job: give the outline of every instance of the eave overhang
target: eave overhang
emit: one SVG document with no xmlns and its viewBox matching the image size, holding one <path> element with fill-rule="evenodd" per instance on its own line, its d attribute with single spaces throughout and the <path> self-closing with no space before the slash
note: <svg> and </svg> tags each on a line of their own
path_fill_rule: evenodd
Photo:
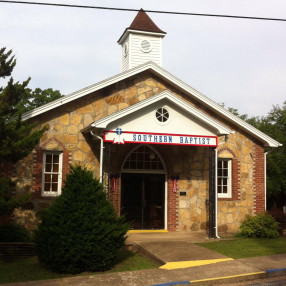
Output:
<svg viewBox="0 0 286 286">
<path fill-rule="evenodd" d="M 22 119 L 25 120 L 32 118 L 46 112 L 96 91 L 128 78 L 141 73 L 145 71 L 149 71 L 183 92 L 199 102 L 220 116 L 241 129 L 242 130 L 264 144 L 264 146 L 275 147 L 283 146 L 280 143 L 262 132 L 233 114 L 224 108 L 182 81 L 153 62 L 148 62 L 121 73 L 107 79 L 63 97 L 50 103 L 44 105 L 23 114 Z"/>
<path fill-rule="evenodd" d="M 154 36 L 161 37 L 163 38 L 166 34 L 167 33 L 150 32 L 142 30 L 136 30 L 127 28 L 121 36 L 117 42 L 119 43 L 117 44 L 122 44 L 126 38 L 127 38 L 130 33 L 135 34 L 139 34 L 148 36 L 149 35 Z"/>
</svg>

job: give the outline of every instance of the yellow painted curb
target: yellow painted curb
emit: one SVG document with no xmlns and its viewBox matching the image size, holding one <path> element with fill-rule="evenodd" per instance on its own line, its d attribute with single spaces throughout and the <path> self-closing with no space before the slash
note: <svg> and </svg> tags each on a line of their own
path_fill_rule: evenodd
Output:
<svg viewBox="0 0 286 286">
<path fill-rule="evenodd" d="M 256 275 L 260 274 L 264 274 L 267 272 L 263 271 L 261 272 L 257 272 L 251 273 L 241 274 L 229 276 L 225 276 L 221 277 L 212 278 L 197 280 L 190 281 L 190 283 L 194 283 L 198 282 L 209 281 L 215 280 L 226 279 L 240 277 L 245 276 Z"/>
<path fill-rule="evenodd" d="M 231 258 L 225 258 L 223 259 L 218 259 L 204 260 L 186 261 L 172 262 L 168 262 L 164 265 L 159 268 L 161 269 L 171 270 L 175 269 L 192 267 L 204 265 L 217 263 L 220 262 L 234 260 Z"/>
<path fill-rule="evenodd" d="M 164 233 L 169 231 L 167 230 L 130 230 L 126 233 L 128 234 L 133 233 Z"/>
</svg>

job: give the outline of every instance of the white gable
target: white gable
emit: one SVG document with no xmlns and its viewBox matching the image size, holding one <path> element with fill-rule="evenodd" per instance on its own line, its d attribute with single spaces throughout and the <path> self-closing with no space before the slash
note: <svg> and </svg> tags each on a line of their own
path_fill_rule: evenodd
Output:
<svg viewBox="0 0 286 286">
<path fill-rule="evenodd" d="M 182 134 L 196 135 L 209 136 L 217 136 L 217 131 L 213 128 L 207 125 L 203 122 L 185 111 L 179 109 L 180 108 L 170 101 L 165 99 L 152 104 L 145 107 L 136 112 L 134 112 L 127 116 L 121 118 L 110 123 L 106 127 L 106 129 L 111 130 L 115 130 L 119 127 L 124 131 L 133 131 L 140 132 L 159 133 Z M 168 118 L 165 122 L 161 122 L 160 118 L 156 118 L 156 111 L 162 108 L 168 112 Z"/>
<path fill-rule="evenodd" d="M 161 93 L 118 112 L 95 122 L 90 125 L 93 127 L 108 130 L 116 130 L 119 126 L 123 131 L 161 133 L 194 135 L 211 136 L 215 136 L 225 134 L 230 134 L 232 130 L 205 114 L 168 91 L 165 91 Z M 168 113 L 168 119 L 164 122 L 159 121 L 156 116 L 156 111 L 161 108 L 164 108 Z"/>
</svg>

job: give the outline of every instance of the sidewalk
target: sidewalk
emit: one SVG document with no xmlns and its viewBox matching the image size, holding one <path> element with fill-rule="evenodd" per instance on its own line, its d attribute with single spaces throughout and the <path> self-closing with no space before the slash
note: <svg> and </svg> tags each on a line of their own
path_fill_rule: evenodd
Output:
<svg viewBox="0 0 286 286">
<path fill-rule="evenodd" d="M 177 285 L 188 285 L 189 283 L 199 285 L 215 285 L 221 283 L 226 283 L 226 284 L 276 275 L 286 275 L 286 254 L 279 254 L 281 255 L 276 255 L 252 258 L 233 260 L 212 264 L 173 270 L 154 269 L 128 272 L 122 272 L 109 274 L 105 274 L 85 276 L 79 276 L 67 278 L 29 282 L 6 284 L 4 285 L 14 286 L 18 285 L 27 286 L 64 286 L 62 285 L 79 286 L 93 285 L 100 286 L 115 286 L 119 285 L 134 286 L 161 285 L 160 284 L 167 285 L 173 282 L 185 282 Z M 285 268 L 279 271 L 265 273 L 266 270 L 277 269 L 281 269 Z M 198 280 L 205 280 L 203 281 L 195 282 Z M 227 279 L 223 279 L 222 277 L 227 277 Z M 221 278 L 215 280 L 213 278 Z"/>
<path fill-rule="evenodd" d="M 286 254 L 281 254 L 275 255 L 234 260 L 225 256 L 191 243 L 208 240 L 204 234 L 199 234 L 195 237 L 190 238 L 189 234 L 168 233 L 170 234 L 137 235 L 129 236 L 126 244 L 133 244 L 137 250 L 149 256 L 158 263 L 158 268 L 146 270 L 105 274 L 81 276 L 76 276 L 67 278 L 29 282 L 5 284 L 11 286 L 15 285 L 30 286 L 59 286 L 67 285 L 84 286 L 88 285 L 105 286 L 120 286 L 175 285 L 186 285 L 190 284 L 203 285 L 216 285 L 224 283 L 229 284 L 237 282 L 266 277 L 280 275 L 286 275 Z"/>
</svg>

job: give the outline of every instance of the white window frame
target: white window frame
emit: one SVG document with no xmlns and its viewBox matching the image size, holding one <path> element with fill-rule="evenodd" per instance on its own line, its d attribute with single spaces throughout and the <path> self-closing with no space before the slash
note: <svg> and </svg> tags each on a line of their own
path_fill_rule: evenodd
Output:
<svg viewBox="0 0 286 286">
<path fill-rule="evenodd" d="M 63 153 L 58 151 L 44 151 L 43 155 L 43 159 L 42 178 L 42 196 L 51 197 L 59 196 L 61 194 L 62 182 L 62 171 L 63 157 Z M 58 176 L 58 187 L 57 192 L 47 191 L 45 191 L 45 175 L 47 174 L 57 174 Z M 59 155 L 59 171 L 57 172 L 46 172 L 45 167 L 46 169 L 46 156 L 48 155 Z"/>
<path fill-rule="evenodd" d="M 218 162 L 221 161 L 227 161 L 228 176 L 220 176 L 218 175 L 219 173 L 217 169 L 217 180 L 217 182 L 220 177 L 221 178 L 227 178 L 227 193 L 220 193 L 219 190 L 219 186 L 218 181 L 217 183 L 217 192 L 218 198 L 232 198 L 232 159 L 230 158 L 218 158 Z M 218 167 L 216 168 L 218 169 Z"/>
</svg>

